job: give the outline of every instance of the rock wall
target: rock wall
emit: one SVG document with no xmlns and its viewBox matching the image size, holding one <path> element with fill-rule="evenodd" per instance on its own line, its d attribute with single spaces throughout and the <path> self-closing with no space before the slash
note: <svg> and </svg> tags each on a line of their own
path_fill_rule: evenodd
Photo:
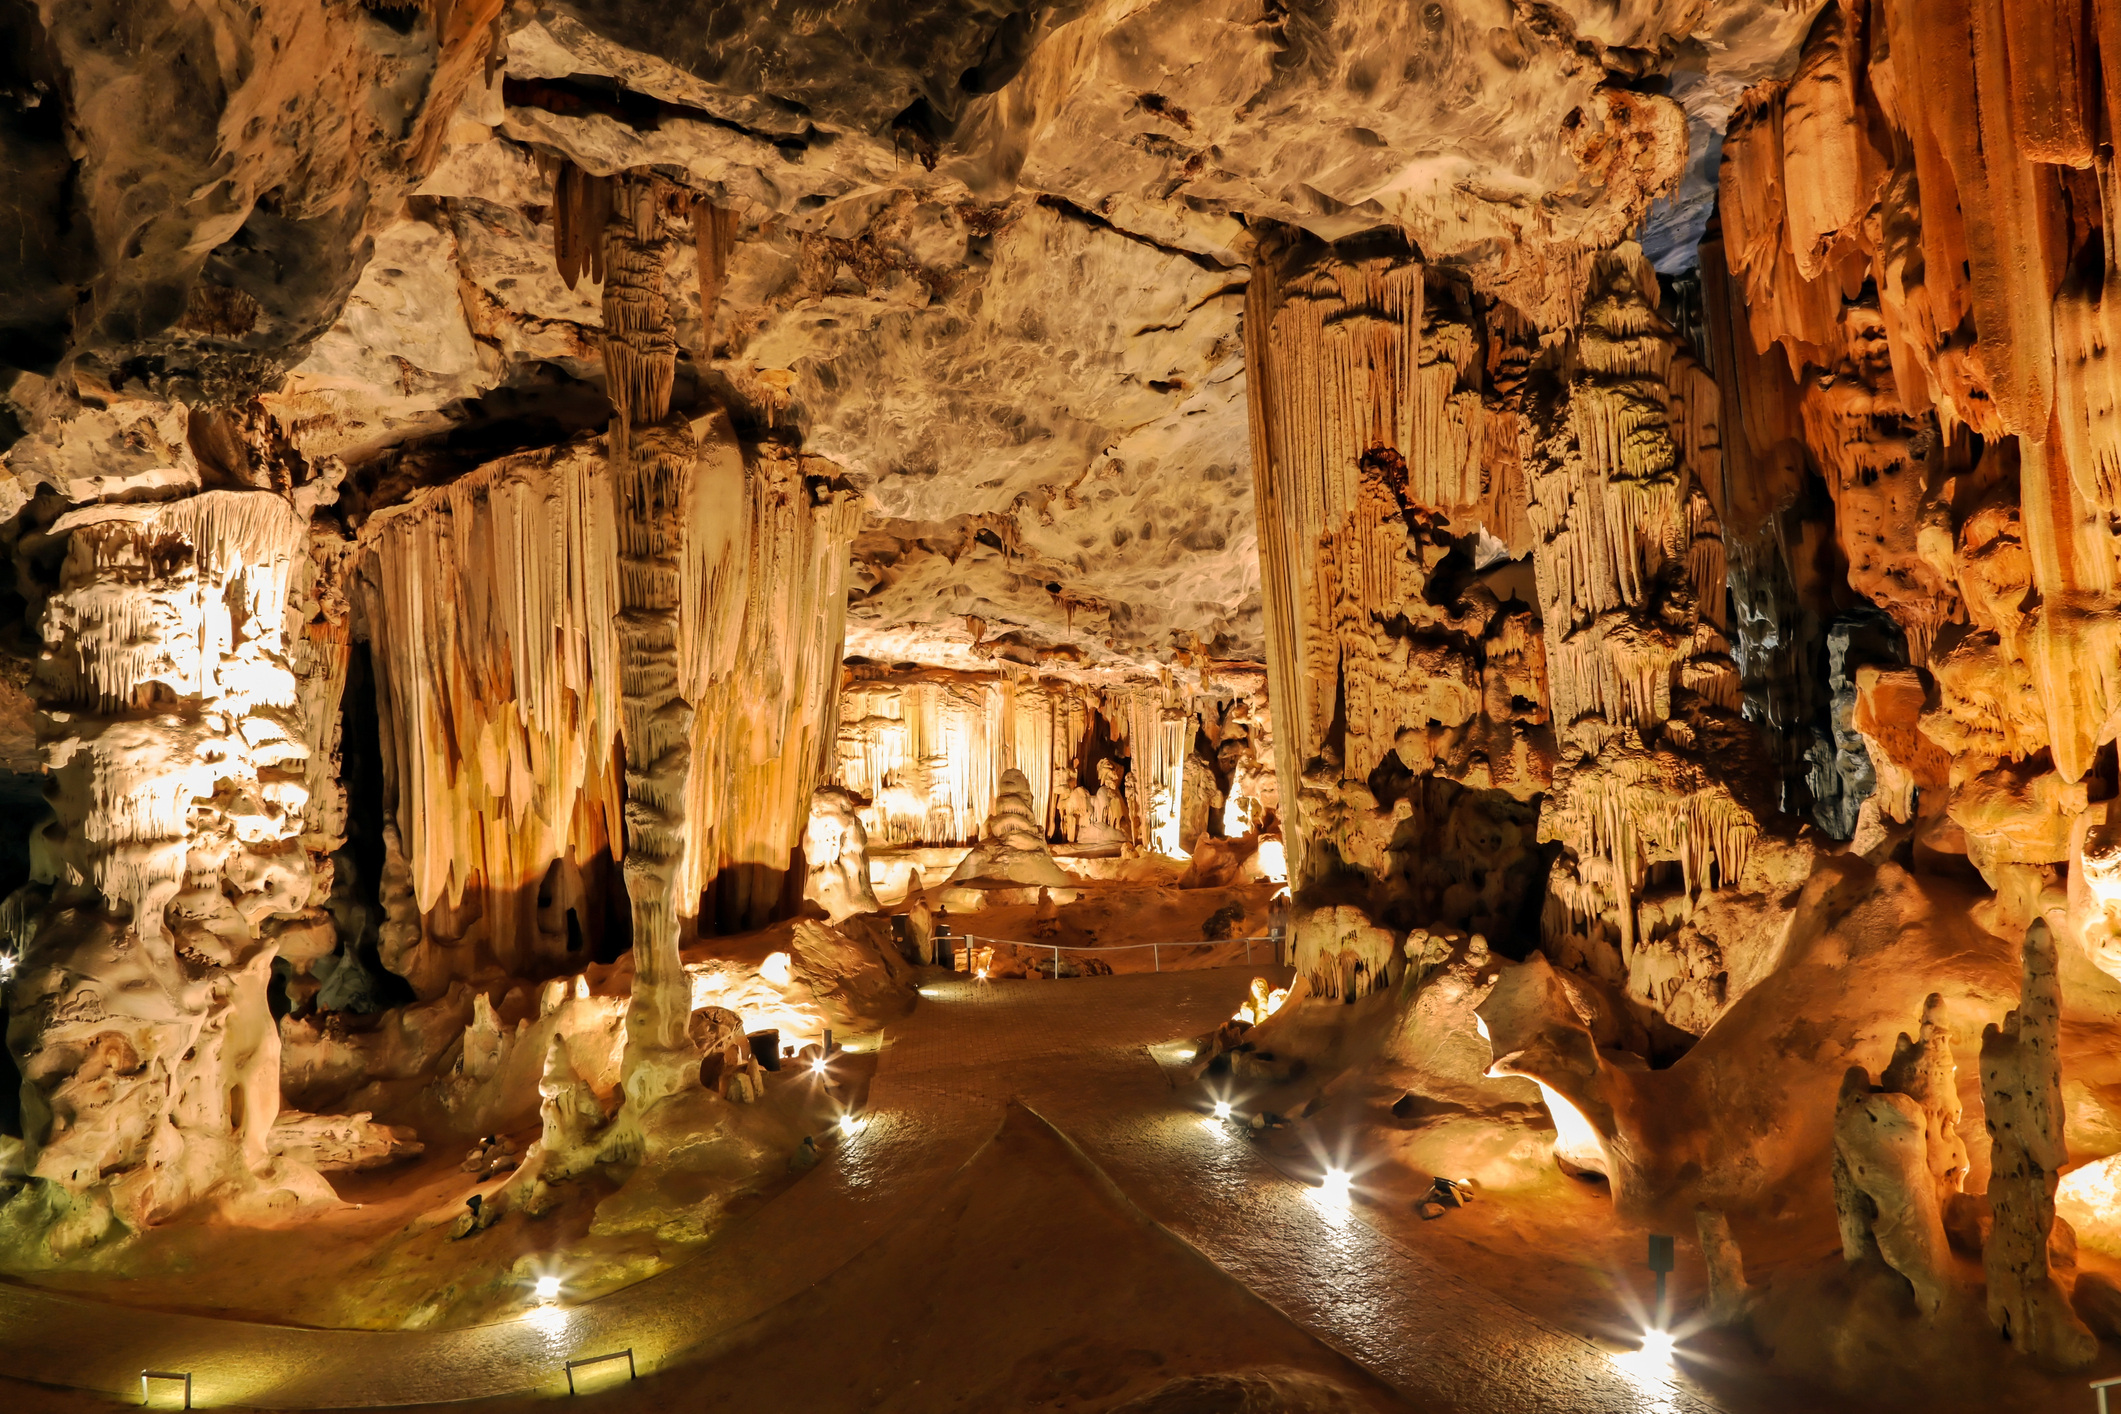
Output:
<svg viewBox="0 0 2121 1414">
<path fill-rule="evenodd" d="M 1207 829 L 1233 835 L 1269 823 L 1279 799 L 1254 739 L 1267 736 L 1264 686 L 1256 671 L 1213 663 L 1179 666 L 1157 681 L 929 669 L 912 671 L 850 661 L 841 698 L 837 768 L 839 782 L 866 799 L 860 814 L 873 844 L 964 844 L 979 837 L 1005 771 L 1020 770 L 1030 787 L 1033 816 L 1052 843 L 1128 846 L 1182 857 Z"/>
<path fill-rule="evenodd" d="M 1850 588 L 1888 615 L 1905 640 L 1909 675 L 1855 675 L 1853 719 L 1917 721 L 1914 730 L 1866 737 L 1884 818 L 1913 824 L 1919 849 L 1966 857 L 2002 896 L 2000 924 L 2022 928 L 2071 856 L 2070 836 L 2116 709 L 2114 490 L 2103 468 L 2115 461 L 2104 348 L 2115 252 L 2099 163 L 2092 52 L 2121 40 L 2102 25 L 2055 35 L 2016 30 L 2029 7 L 1878 1 L 1823 9 L 1792 78 L 1755 87 L 1733 120 L 1723 159 L 1721 241 L 1704 248 L 1711 304 L 1730 330 L 1733 466 L 1776 460 L 1795 437 L 1832 498 L 1835 553 Z M 1787 546 L 1790 577 L 1803 580 L 1802 550 Z"/>
</svg>

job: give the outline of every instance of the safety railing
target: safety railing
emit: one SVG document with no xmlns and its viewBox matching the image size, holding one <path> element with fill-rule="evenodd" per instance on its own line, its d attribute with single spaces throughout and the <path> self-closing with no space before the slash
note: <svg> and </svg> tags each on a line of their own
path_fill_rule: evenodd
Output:
<svg viewBox="0 0 2121 1414">
<path fill-rule="evenodd" d="M 980 943 L 1051 953 L 1054 979 L 1060 978 L 1060 957 L 1062 953 L 1104 953 L 1152 950 L 1152 971 L 1161 972 L 1160 955 L 1162 949 L 1243 944 L 1245 948 L 1244 965 L 1253 965 L 1253 945 L 1264 943 L 1280 944 L 1284 935 L 1279 932 L 1240 938 L 1176 940 L 1109 946 L 1069 945 L 1006 939 L 968 933 L 958 935 L 958 940 L 965 943 L 965 971 L 973 971 L 971 958 Z"/>
<path fill-rule="evenodd" d="M 569 1395 L 578 1393 L 576 1375 L 577 1370 L 586 1370 L 624 1360 L 629 1381 L 638 1378 L 633 1349 L 629 1348 L 604 1354 L 570 1359 L 564 1363 Z"/>
</svg>

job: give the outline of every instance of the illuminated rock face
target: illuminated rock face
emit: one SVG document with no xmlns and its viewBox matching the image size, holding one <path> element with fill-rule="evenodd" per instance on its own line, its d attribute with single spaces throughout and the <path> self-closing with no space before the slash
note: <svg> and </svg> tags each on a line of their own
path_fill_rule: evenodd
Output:
<svg viewBox="0 0 2121 1414">
<path fill-rule="evenodd" d="M 1530 1151 L 1604 1178 L 1627 1221 L 1700 1224 L 1722 1317 L 1755 1312 L 1733 1232 L 1832 1169 L 1845 1255 L 1946 1328 L 1975 1175 L 1989 1174 L 1985 1309 L 2021 1351 L 2055 1365 L 2087 1358 L 2050 1257 L 2057 1181 L 2104 1118 L 2096 1075 L 2064 1105 L 2062 981 L 2081 959 L 2120 978 L 2121 264 L 2110 167 L 2121 89 L 2121 9 L 2073 0 L 1722 0 L 1716 4 L 894 4 L 644 4 L 181 7 L 141 0 L 136 45 L 110 46 L 97 5 L 9 16 L 8 241 L 22 268 L 0 269 L 0 537 L 14 568 L 0 653 L 34 675 L 44 787 L 29 880 L 0 911 L 22 1134 L 0 1134 L 0 1259 L 43 1266 L 188 1211 L 265 1219 L 331 1200 L 317 1172 L 410 1154 L 394 1102 L 451 1131 L 545 1113 L 512 1199 L 533 1213 L 656 1160 L 663 1115 L 763 1094 L 746 1026 L 822 1032 L 851 994 L 877 1016 L 904 990 L 869 881 L 869 850 L 964 848 L 955 876 L 1055 890 L 1082 855 L 1221 887 L 1257 836 L 1289 863 L 1293 1033 L 1317 1003 L 1397 1004 L 1463 1062 L 1477 1000 L 1496 1076 L 1536 1080 L 1556 1134 Z M 2016 1010 L 1980 975 L 1998 939 L 2025 952 Z M 1803 969 L 1909 992 L 1870 1011 Z M 1917 933 L 1951 938 L 1900 972 L 1874 958 Z M 1979 1035 L 1981 1132 L 1955 1088 Z M 1832 1043 L 1761 1024 L 1770 1007 L 1818 1024 Z"/>
<path fill-rule="evenodd" d="M 1721 240 L 1704 246 L 1705 296 L 1721 333 L 1714 354 L 1739 374 L 1724 381 L 1734 473 L 1772 463 L 1794 436 L 1823 474 L 1848 585 L 1885 612 L 1904 636 L 1906 678 L 1859 689 L 1858 715 L 1892 730 L 1864 731 L 1886 819 L 1915 821 L 1923 848 L 1966 855 L 2000 897 L 2007 929 L 2021 930 L 2066 866 L 2091 801 L 2080 791 L 2117 708 L 2112 397 L 2107 351 L 2113 251 L 2099 255 L 2102 199 L 2091 174 L 2090 29 L 2035 24 L 2032 6 L 1886 4 L 1823 9 L 1791 80 L 1754 87 L 1733 120 L 1723 155 Z M 1786 578 L 1805 579 L 1802 545 L 1783 535 Z"/>
<path fill-rule="evenodd" d="M 25 944 L 9 995 L 8 1045 L 22 1067 L 27 1173 L 34 1182 L 7 1211 L 34 1231 L 40 1206 L 49 1251 L 58 1257 L 98 1240 L 113 1219 L 137 1229 L 211 1198 L 236 1214 L 328 1202 L 332 1194 L 311 1169 L 276 1155 L 271 1136 L 280 1108 L 280 1042 L 266 1002 L 278 930 L 316 904 L 319 881 L 301 841 L 308 798 L 301 696 L 289 659 L 289 588 L 308 536 L 290 501 L 268 490 L 212 491 L 157 505 L 85 505 L 50 526 L 64 553 L 41 615 L 46 650 L 39 685 L 54 818 L 41 828 L 34 882 L 12 903 Z"/>
</svg>

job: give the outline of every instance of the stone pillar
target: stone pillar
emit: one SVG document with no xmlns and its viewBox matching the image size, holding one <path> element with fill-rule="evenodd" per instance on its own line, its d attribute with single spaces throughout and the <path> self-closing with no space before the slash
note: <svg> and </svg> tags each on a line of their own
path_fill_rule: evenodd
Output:
<svg viewBox="0 0 2121 1414">
<path fill-rule="evenodd" d="M 2049 1253 L 2060 1167 L 2067 1162 L 2059 1053 L 2061 994 L 2055 939 L 2045 919 L 2032 922 L 2024 939 L 2021 1002 L 2000 1024 L 1985 1028 L 1980 1065 L 1987 1126 L 1992 1145 L 1988 1194 L 1994 1222 L 1984 1248 L 1988 1317 L 2019 1351 L 2051 1366 L 2077 1370 L 2090 1364 L 2097 1354 L 2097 1340 L 2076 1315 L 2052 1274 Z"/>
<path fill-rule="evenodd" d="M 1489 648 L 1527 638 L 1528 606 L 1507 613 L 1487 587 L 1443 563 L 1460 546 L 1480 546 L 1483 526 L 1504 524 L 1503 501 L 1522 502 L 1516 482 L 1485 467 L 1488 420 L 1475 307 L 1469 291 L 1428 270 L 1400 236 L 1381 232 L 1328 246 L 1303 235 L 1271 232 L 1263 238 L 1248 297 L 1245 332 L 1269 683 L 1299 968 L 1317 963 L 1311 920 L 1325 906 L 1354 906 L 1403 928 L 1448 889 L 1409 877 L 1409 857 L 1443 855 L 1417 839 L 1443 833 L 1442 812 L 1470 789 L 1522 807 L 1530 868 L 1529 801 L 1546 787 L 1551 752 L 1544 735 L 1544 684 L 1505 683 L 1519 656 Z M 1512 858 L 1482 861 L 1501 880 Z"/>
<path fill-rule="evenodd" d="M 631 902 L 635 975 L 623 1071 L 627 1100 L 636 1113 L 676 1088 L 694 1060 L 685 1039 L 691 996 L 680 960 L 681 926 L 694 915 L 698 901 L 673 896 L 685 867 L 693 707 L 681 694 L 678 633 L 686 495 L 698 449 L 688 420 L 670 415 L 677 346 L 663 280 L 676 243 L 672 225 L 679 203 L 675 189 L 645 174 L 630 174 L 612 182 L 612 213 L 603 230 L 604 360 L 614 413 L 609 436 L 617 499 L 619 616 L 616 628 L 625 762 L 625 878 Z"/>
</svg>

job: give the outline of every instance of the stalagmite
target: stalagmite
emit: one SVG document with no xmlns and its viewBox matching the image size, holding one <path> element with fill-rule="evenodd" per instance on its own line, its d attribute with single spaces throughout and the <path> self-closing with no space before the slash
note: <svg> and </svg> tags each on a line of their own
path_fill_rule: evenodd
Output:
<svg viewBox="0 0 2121 1414">
<path fill-rule="evenodd" d="M 1022 772 L 1012 769 L 1002 774 L 993 809 L 980 841 L 974 845 L 950 876 L 950 883 L 992 880 L 1031 886 L 1064 886 L 1073 881 L 1056 863 L 1034 815 L 1029 782 Z"/>
<path fill-rule="evenodd" d="M 1745 1318 L 1750 1294 L 1744 1271 L 1742 1252 L 1732 1233 L 1727 1214 L 1702 1206 L 1696 1210 L 1697 1235 L 1707 1273 L 1709 1290 L 1708 1313 L 1711 1320 L 1722 1325 L 1734 1324 Z"/>
<path fill-rule="evenodd" d="M 2062 1368 L 2082 1368 L 2095 1357 L 2098 1342 L 2072 1310 L 2064 1291 L 2051 1274 L 2050 1242 L 2059 1172 L 2069 1157 L 2064 1143 L 2060 1053 L 2061 993 L 2055 938 L 2046 919 L 2037 919 L 2025 934 L 2020 1002 L 2001 1023 L 1984 1029 L 1981 1054 L 1981 1081 L 1992 1154 L 1988 1195 L 1995 1222 L 1983 1252 L 1989 1320 L 2025 1355 Z"/>
<path fill-rule="evenodd" d="M 1935 1318 L 1951 1290 L 1950 1264 L 1943 1221 L 1933 1176 L 1924 1106 L 1912 1097 L 1890 1091 L 1873 1092 L 1867 1072 L 1852 1067 L 1844 1079 L 1836 1118 L 1833 1174 L 1844 1256 L 1851 1264 L 1878 1258 L 1910 1282 L 1920 1311 Z"/>
</svg>

